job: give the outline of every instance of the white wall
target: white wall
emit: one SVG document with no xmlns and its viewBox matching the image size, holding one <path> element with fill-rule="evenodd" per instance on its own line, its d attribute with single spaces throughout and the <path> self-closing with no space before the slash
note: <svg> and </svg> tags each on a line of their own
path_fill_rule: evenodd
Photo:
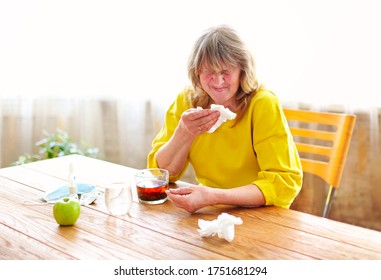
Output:
<svg viewBox="0 0 381 280">
<path fill-rule="evenodd" d="M 187 82 L 185 67 L 188 55 L 194 41 L 207 27 L 223 23 L 232 25 L 245 38 L 255 54 L 260 78 L 283 99 L 329 103 L 353 103 L 357 105 L 380 104 L 377 97 L 381 92 L 379 80 L 381 60 L 379 36 L 381 23 L 380 11 L 377 0 L 322 0 L 318 1 L 288 0 L 188 0 L 184 1 L 158 0 L 123 1 L 47 0 L 0 0 L 0 96 L 32 95 L 85 95 L 128 96 L 156 98 L 164 95 L 170 101 Z"/>
</svg>

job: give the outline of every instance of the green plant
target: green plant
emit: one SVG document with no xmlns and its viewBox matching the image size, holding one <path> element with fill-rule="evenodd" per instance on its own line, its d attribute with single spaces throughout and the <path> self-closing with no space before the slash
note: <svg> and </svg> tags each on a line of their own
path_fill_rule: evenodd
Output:
<svg viewBox="0 0 381 280">
<path fill-rule="evenodd" d="M 50 133 L 44 130 L 43 133 L 46 137 L 36 142 L 35 145 L 40 147 L 39 154 L 30 154 L 26 153 L 20 156 L 17 161 L 11 165 L 19 165 L 44 159 L 48 159 L 73 154 L 77 154 L 95 158 L 97 158 L 99 152 L 98 148 L 95 148 L 86 143 L 82 143 L 80 146 L 74 142 L 69 136 L 67 132 L 57 129 L 55 133 Z"/>
</svg>

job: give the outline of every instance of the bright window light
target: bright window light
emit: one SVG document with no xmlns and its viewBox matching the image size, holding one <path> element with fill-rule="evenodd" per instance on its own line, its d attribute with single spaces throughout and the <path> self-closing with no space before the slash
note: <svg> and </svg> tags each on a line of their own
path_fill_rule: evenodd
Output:
<svg viewBox="0 0 381 280">
<path fill-rule="evenodd" d="M 262 81 L 283 100 L 329 104 L 354 104 L 358 106 L 381 105 L 378 97 L 381 93 L 379 79 L 381 60 L 381 44 L 378 36 L 381 19 L 378 14 L 377 1 L 363 0 L 334 1 L 272 0 L 268 1 L 254 0 L 196 0 L 176 1 L 167 0 L 119 1 L 49 0 L 43 1 L 13 0 L 0 2 L 0 96 L 11 96 L 25 95 L 34 96 L 80 96 L 172 99 L 188 82 L 186 72 L 186 62 L 193 43 L 204 30 L 211 26 L 222 24 L 231 25 L 240 33 L 253 51 L 257 62 L 258 74 Z"/>
</svg>

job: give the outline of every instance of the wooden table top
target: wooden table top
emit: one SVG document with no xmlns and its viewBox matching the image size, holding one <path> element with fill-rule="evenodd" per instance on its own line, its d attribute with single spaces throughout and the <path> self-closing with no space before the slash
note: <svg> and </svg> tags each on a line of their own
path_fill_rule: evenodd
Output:
<svg viewBox="0 0 381 280">
<path fill-rule="evenodd" d="M 121 259 L 146 260 L 200 260 L 260 259 L 264 260 L 323 259 L 381 259 L 381 232 L 367 229 L 291 210 L 276 207 L 244 208 L 227 206 L 209 207 L 192 214 L 174 206 L 168 201 L 160 205 L 147 205 L 138 203 L 134 186 L 134 202 L 129 215 L 115 217 L 107 213 L 102 195 L 90 206 L 82 206 L 80 216 L 75 226 L 61 227 L 55 221 L 52 214 L 52 204 L 42 202 L 41 198 L 44 192 L 66 184 L 70 162 L 74 163 L 78 182 L 94 184 L 101 190 L 105 182 L 127 180 L 132 182 L 135 169 L 95 159 L 75 155 L 41 161 L 20 166 L 0 169 L 0 259 L 16 260 L 47 259 L 78 259 L 93 260 L 100 259 L 117 260 Z M 201 237 L 197 231 L 199 219 L 213 220 L 223 212 L 239 217 L 243 220 L 243 225 L 235 225 L 235 238 L 231 243 L 217 236 L 209 237 Z"/>
</svg>

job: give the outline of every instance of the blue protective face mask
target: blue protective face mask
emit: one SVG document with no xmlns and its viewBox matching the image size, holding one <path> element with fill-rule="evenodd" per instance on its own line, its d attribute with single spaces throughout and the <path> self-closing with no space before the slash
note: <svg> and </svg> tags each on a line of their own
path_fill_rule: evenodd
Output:
<svg viewBox="0 0 381 280">
<path fill-rule="evenodd" d="M 77 192 L 81 205 L 88 205 L 94 202 L 100 194 L 100 192 L 96 190 L 95 186 L 90 184 L 81 183 L 77 183 Z M 65 197 L 69 197 L 69 190 L 68 185 L 64 185 L 64 186 L 58 188 L 52 191 L 46 192 L 44 196 L 42 198 L 43 200 L 49 203 L 54 203 L 59 200 Z"/>
</svg>

